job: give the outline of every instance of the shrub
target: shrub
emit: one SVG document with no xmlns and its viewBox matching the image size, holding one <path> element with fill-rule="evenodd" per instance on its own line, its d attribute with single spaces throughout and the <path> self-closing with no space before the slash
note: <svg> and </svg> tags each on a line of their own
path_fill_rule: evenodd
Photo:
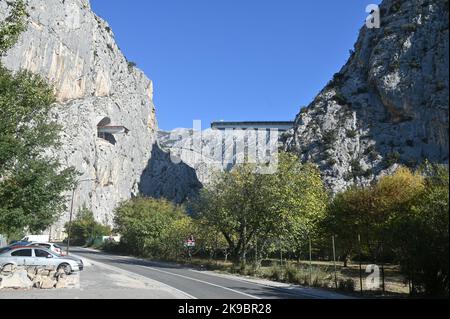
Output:
<svg viewBox="0 0 450 319">
<path fill-rule="evenodd" d="M 330 130 L 325 132 L 324 131 L 322 139 L 323 143 L 327 146 L 331 146 L 333 144 L 337 141 L 337 132 L 334 130 Z"/>
<path fill-rule="evenodd" d="M 346 137 L 349 138 L 355 138 L 357 135 L 357 130 L 347 130 L 346 133 Z"/>
<path fill-rule="evenodd" d="M 277 265 L 273 265 L 269 270 L 269 274 L 268 275 L 269 279 L 273 280 L 274 281 L 281 281 L 284 279 L 284 275 L 283 271 L 281 267 Z"/>
<path fill-rule="evenodd" d="M 390 13 L 395 13 L 399 11 L 401 7 L 402 3 L 401 5 L 401 1 L 396 1 L 398 2 L 393 3 L 391 7 L 390 8 Z"/>
<path fill-rule="evenodd" d="M 339 279 L 338 284 L 338 289 L 343 291 L 350 292 L 354 292 L 355 288 L 355 283 L 353 279 Z"/>
<path fill-rule="evenodd" d="M 363 170 L 359 160 L 356 159 L 351 161 L 351 171 L 354 177 L 362 176 L 364 174 L 364 170 Z"/>
<path fill-rule="evenodd" d="M 383 31 L 385 36 L 387 36 L 393 34 L 393 29 L 390 27 L 385 27 Z"/>
<path fill-rule="evenodd" d="M 400 153 L 396 152 L 391 152 L 393 153 L 389 153 L 386 155 L 385 162 L 387 167 L 390 167 L 395 164 L 399 162 L 401 156 Z"/>
<path fill-rule="evenodd" d="M 284 277 L 287 282 L 292 283 L 298 283 L 300 280 L 300 272 L 299 268 L 291 264 L 287 264 L 285 267 L 285 273 Z"/>
<path fill-rule="evenodd" d="M 415 32 L 417 29 L 417 25 L 415 24 L 403 24 L 401 27 L 402 30 L 411 32 Z"/>
<path fill-rule="evenodd" d="M 329 166 L 333 166 L 337 164 L 337 160 L 333 158 L 330 158 L 327 163 L 328 163 Z"/>
<path fill-rule="evenodd" d="M 348 102 L 346 98 L 339 92 L 336 92 L 333 98 L 333 100 L 337 102 L 340 105 L 344 105 L 348 104 Z"/>
<path fill-rule="evenodd" d="M 86 245 L 93 240 L 98 237 L 106 236 L 111 234 L 111 229 L 109 226 L 105 226 L 97 222 L 94 217 L 93 212 L 84 205 L 79 211 L 76 218 L 72 223 L 70 227 L 71 230 L 70 235 L 70 240 L 73 245 Z M 67 231 L 69 228 L 69 223 L 66 223 L 65 228 Z"/>
<path fill-rule="evenodd" d="M 189 229 L 187 218 L 188 218 L 183 209 L 163 199 L 141 198 L 134 198 L 134 199 L 121 203 L 115 211 L 115 216 L 114 220 L 116 227 L 116 231 L 122 235 L 121 242 L 127 253 L 143 256 L 158 257 L 166 257 L 168 250 L 173 254 L 179 254 L 183 253 L 183 242 L 185 238 L 180 234 L 185 231 L 184 226 Z M 180 235 L 175 241 L 174 234 Z"/>
</svg>

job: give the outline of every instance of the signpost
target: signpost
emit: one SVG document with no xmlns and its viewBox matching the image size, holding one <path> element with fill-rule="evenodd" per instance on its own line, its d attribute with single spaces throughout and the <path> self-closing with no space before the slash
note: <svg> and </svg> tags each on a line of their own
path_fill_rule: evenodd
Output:
<svg viewBox="0 0 450 319">
<path fill-rule="evenodd" d="M 195 247 L 195 240 L 193 236 L 194 235 L 190 235 L 186 241 L 185 239 L 184 246 L 186 248 L 187 248 L 189 260 L 190 259 L 192 258 L 192 248 Z"/>
</svg>

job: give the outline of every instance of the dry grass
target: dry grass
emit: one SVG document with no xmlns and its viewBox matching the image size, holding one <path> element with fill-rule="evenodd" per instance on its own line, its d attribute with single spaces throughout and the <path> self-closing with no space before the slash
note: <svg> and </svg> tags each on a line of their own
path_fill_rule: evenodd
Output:
<svg viewBox="0 0 450 319">
<path fill-rule="evenodd" d="M 334 266 L 333 262 L 325 261 L 313 261 L 311 275 L 308 261 L 294 262 L 295 261 L 283 262 L 283 267 L 278 260 L 265 261 L 264 266 L 257 269 L 249 264 L 244 271 L 230 262 L 225 262 L 222 260 L 211 260 L 194 258 L 190 261 L 184 263 L 199 266 L 203 269 L 223 271 L 278 281 L 298 284 L 303 285 L 309 285 L 312 277 L 311 286 L 329 289 L 335 289 Z M 384 265 L 385 277 L 385 296 L 400 297 L 407 297 L 409 293 L 409 289 L 407 284 L 405 284 L 404 277 L 400 274 L 398 265 Z M 345 268 L 342 262 L 336 262 L 338 286 L 350 293 L 349 288 L 356 293 L 360 293 L 360 277 L 359 264 L 355 263 L 349 263 Z M 364 271 L 369 264 L 366 263 L 362 265 L 363 290 L 364 296 L 378 296 L 382 294 L 381 288 L 376 291 L 368 291 L 365 285 L 365 280 L 369 274 Z M 270 266 L 266 264 L 273 264 Z"/>
</svg>

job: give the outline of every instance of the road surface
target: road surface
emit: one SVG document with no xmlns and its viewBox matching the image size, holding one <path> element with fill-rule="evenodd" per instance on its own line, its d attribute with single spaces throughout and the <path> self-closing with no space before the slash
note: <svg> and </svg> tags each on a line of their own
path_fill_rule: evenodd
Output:
<svg viewBox="0 0 450 319">
<path fill-rule="evenodd" d="M 257 282 L 253 282 L 234 276 L 215 274 L 208 272 L 197 271 L 191 268 L 169 263 L 154 262 L 132 257 L 114 255 L 101 252 L 94 250 L 74 247 L 70 250 L 72 254 L 137 274 L 162 283 L 174 288 L 184 294 L 186 298 L 201 299 L 294 299 L 345 298 L 346 296 L 337 294 L 330 292 L 316 289 L 306 288 L 278 287 Z"/>
</svg>

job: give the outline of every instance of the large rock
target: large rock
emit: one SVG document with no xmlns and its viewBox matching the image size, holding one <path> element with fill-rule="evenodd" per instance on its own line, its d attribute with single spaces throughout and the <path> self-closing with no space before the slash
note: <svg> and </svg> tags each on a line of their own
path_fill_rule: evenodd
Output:
<svg viewBox="0 0 450 319">
<path fill-rule="evenodd" d="M 0 289 L 30 289 L 33 287 L 33 283 L 28 277 L 28 275 L 27 270 L 23 269 L 19 269 L 8 275 L 0 275 Z"/>
<path fill-rule="evenodd" d="M 141 193 L 148 196 L 157 197 L 164 197 L 181 204 L 188 198 L 196 197 L 202 186 L 207 185 L 216 178 L 218 173 L 230 170 L 238 164 L 251 159 L 255 162 L 264 162 L 268 159 L 264 157 L 269 149 L 277 149 L 282 140 L 282 136 L 276 136 L 265 131 L 256 132 L 255 130 L 238 130 L 226 131 L 214 129 L 199 130 L 187 129 L 177 129 L 170 132 L 164 131 L 158 131 L 158 146 L 153 149 L 153 153 L 143 176 L 143 180 L 140 186 Z M 270 161 L 275 162 L 276 158 L 270 158 Z"/>
<path fill-rule="evenodd" d="M 138 186 L 142 172 L 148 163 L 155 138 L 156 123 L 154 106 L 152 102 L 153 94 L 152 82 L 139 70 L 129 63 L 117 46 L 111 29 L 108 24 L 93 13 L 88 0 L 27 0 L 28 28 L 21 36 L 18 42 L 1 61 L 11 70 L 26 69 L 40 74 L 49 80 L 55 87 L 58 103 L 53 116 L 64 128 L 62 135 L 63 146 L 55 152 L 64 165 L 76 167 L 83 175 L 80 179 L 94 179 L 98 181 L 82 182 L 74 194 L 74 210 L 84 204 L 93 211 L 97 220 L 107 224 L 112 224 L 112 212 L 117 203 L 138 194 Z M 97 125 L 103 118 L 109 118 L 112 125 L 122 125 L 131 130 L 127 135 L 117 135 L 112 138 L 104 139 L 97 137 Z M 10 1 L 0 0 L 0 21 L 7 16 Z M 67 212 L 52 230 L 53 236 L 61 233 L 62 226 L 68 219 Z"/>
<path fill-rule="evenodd" d="M 299 153 L 303 161 L 313 161 L 320 166 L 327 186 L 335 193 L 355 183 L 364 185 L 381 175 L 393 170 L 400 163 L 414 167 L 427 159 L 433 162 L 448 163 L 449 149 L 448 131 L 449 79 L 449 39 L 448 0 L 413 0 L 409 1 L 385 0 L 381 5 L 381 29 L 370 29 L 363 27 L 348 62 L 307 108 L 303 109 L 297 117 L 295 128 L 287 139 L 285 149 Z"/>
</svg>

